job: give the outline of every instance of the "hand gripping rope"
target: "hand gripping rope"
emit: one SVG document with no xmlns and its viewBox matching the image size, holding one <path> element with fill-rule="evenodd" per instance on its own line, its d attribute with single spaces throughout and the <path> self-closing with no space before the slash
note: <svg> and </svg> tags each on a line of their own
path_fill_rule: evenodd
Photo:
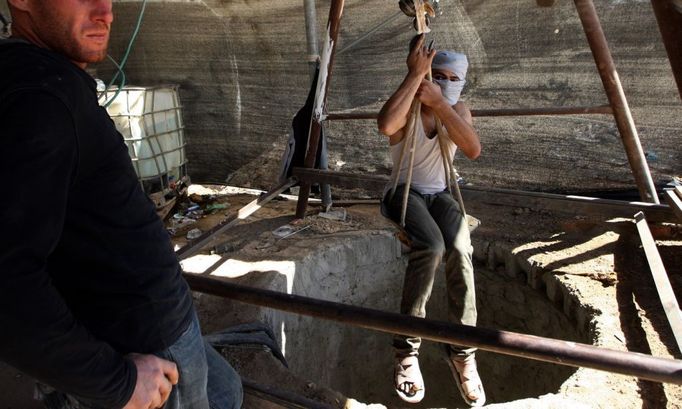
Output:
<svg viewBox="0 0 682 409">
<path fill-rule="evenodd" d="M 402 148 L 397 166 L 398 170 L 395 174 L 389 200 L 393 199 L 398 184 L 399 176 L 405 156 L 406 149 L 409 144 L 409 163 L 403 196 L 401 212 L 400 226 L 404 228 L 407 205 L 412 178 L 416 145 L 417 119 L 421 111 L 421 102 L 416 97 L 411 106 Z M 461 192 L 456 177 L 456 171 L 448 157 L 446 141 L 448 137 L 440 119 L 436 116 L 435 120 L 439 145 L 441 152 L 448 190 L 458 202 L 465 221 L 467 218 Z M 428 16 L 435 16 L 434 10 L 428 0 L 400 0 L 399 5 L 402 11 L 409 16 L 415 17 L 414 24 L 418 34 L 430 32 Z M 429 52 L 433 47 L 433 39 L 429 45 Z M 427 78 L 430 82 L 433 76 L 429 73 Z M 454 179 L 455 193 L 453 195 L 452 185 Z"/>
</svg>

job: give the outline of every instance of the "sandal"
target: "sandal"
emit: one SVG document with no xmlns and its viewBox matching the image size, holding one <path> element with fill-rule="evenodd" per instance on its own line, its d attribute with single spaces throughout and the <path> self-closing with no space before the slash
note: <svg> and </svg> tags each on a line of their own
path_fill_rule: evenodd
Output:
<svg viewBox="0 0 682 409">
<path fill-rule="evenodd" d="M 486 398 L 482 383 L 477 371 L 477 367 L 474 355 L 471 355 L 465 358 L 451 357 L 445 358 L 449 365 L 457 386 L 464 401 L 470 406 L 475 407 L 479 407 L 485 404 Z"/>
<path fill-rule="evenodd" d="M 423 399 L 425 392 L 424 382 L 420 370 L 417 356 L 408 356 L 403 358 L 396 357 L 396 362 L 394 370 L 395 386 L 396 393 L 404 401 L 410 403 L 418 403 Z"/>
</svg>

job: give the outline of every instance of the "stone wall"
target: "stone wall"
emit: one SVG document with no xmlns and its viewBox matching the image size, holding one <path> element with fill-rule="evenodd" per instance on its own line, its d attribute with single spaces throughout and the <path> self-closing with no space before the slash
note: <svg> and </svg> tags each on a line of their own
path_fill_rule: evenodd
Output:
<svg viewBox="0 0 682 409">
<path fill-rule="evenodd" d="M 277 271 L 264 272 L 276 268 L 277 258 L 271 256 L 252 272 L 237 280 L 244 284 L 353 305 L 394 312 L 398 312 L 406 257 L 400 252 L 400 244 L 391 232 L 335 234 L 322 242 L 303 240 L 282 252 L 282 257 L 296 265 L 294 269 L 284 267 Z M 241 308 L 239 320 L 259 319 L 272 325 L 281 344 L 293 373 L 365 402 L 380 402 L 395 408 L 400 402 L 393 391 L 391 375 L 392 361 L 391 335 L 327 321 L 255 307 Z M 481 265 L 477 265 L 477 301 L 479 313 L 479 326 L 586 343 L 590 342 L 585 331 L 576 330 L 576 321 L 564 313 L 563 300 L 557 305 L 548 299 L 544 288 L 539 291 L 528 286 L 525 280 L 510 277 L 504 270 L 492 271 Z M 479 350 L 478 357 L 481 375 L 485 381 L 489 402 L 505 402 L 558 392 L 566 380 L 576 371 L 572 368 L 487 352 Z M 454 407 L 462 402 L 455 388 L 440 345 L 425 340 L 420 352 L 420 362 L 429 390 L 426 399 L 418 407 Z M 197 303 L 207 331 L 212 327 L 216 329 L 237 318 L 231 314 L 237 311 L 231 302 L 201 295 Z M 447 313 L 444 274 L 439 271 L 428 307 L 428 318 L 447 321 Z M 229 264 L 212 273 L 217 276 L 235 271 Z"/>
<path fill-rule="evenodd" d="M 272 327 L 293 372 L 352 397 L 372 400 L 373 396 L 358 396 L 358 390 L 365 392 L 369 376 L 392 366 L 390 348 L 391 336 L 329 321 L 267 309 L 240 305 L 214 296 L 197 295 L 197 306 L 206 332 L 219 329 L 235 322 L 245 322 L 256 319 L 267 323 Z M 389 311 L 398 311 L 404 264 L 398 241 L 388 232 L 365 235 L 355 234 L 331 238 L 320 245 L 320 241 L 305 240 L 297 243 L 295 247 L 288 247 L 284 256 L 295 263 L 295 268 L 266 271 L 254 271 L 236 280 L 242 284 L 310 297 Z M 216 276 L 230 272 L 230 267 L 225 265 L 212 274 Z M 382 377 L 386 384 L 381 389 L 390 391 L 390 378 Z"/>
<path fill-rule="evenodd" d="M 590 343 L 589 339 L 582 337 L 573 322 L 542 293 L 527 286 L 525 282 L 511 280 L 500 272 L 493 272 L 480 267 L 477 271 L 477 296 L 479 300 L 479 321 L 478 326 L 581 343 Z M 577 369 L 568 367 L 486 352 L 479 352 L 480 373 L 484 380 L 499 380 L 486 383 L 486 391 L 491 402 L 506 402 L 545 394 L 558 391 L 563 384 Z"/>
</svg>

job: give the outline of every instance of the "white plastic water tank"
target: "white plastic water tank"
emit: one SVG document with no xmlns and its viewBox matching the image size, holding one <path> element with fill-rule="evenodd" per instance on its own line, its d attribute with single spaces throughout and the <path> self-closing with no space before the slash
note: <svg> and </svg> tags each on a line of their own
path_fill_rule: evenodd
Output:
<svg viewBox="0 0 682 409">
<path fill-rule="evenodd" d="M 107 109 L 118 130 L 123 136 L 138 177 L 142 181 L 153 179 L 163 179 L 170 174 L 179 177 L 180 169 L 186 162 L 184 137 L 181 110 L 177 93 L 177 86 L 172 85 L 145 87 L 124 86 Z M 117 88 L 111 88 L 100 96 L 100 102 L 108 101 L 116 95 Z"/>
</svg>

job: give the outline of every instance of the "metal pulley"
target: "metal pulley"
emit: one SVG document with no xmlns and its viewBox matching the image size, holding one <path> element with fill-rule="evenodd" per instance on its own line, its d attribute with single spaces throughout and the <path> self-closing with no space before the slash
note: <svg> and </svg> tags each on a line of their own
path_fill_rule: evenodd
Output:
<svg viewBox="0 0 682 409">
<path fill-rule="evenodd" d="M 413 25 L 418 34 L 426 33 L 430 32 L 429 23 L 430 25 L 430 17 L 436 17 L 436 12 L 429 0 L 399 0 L 399 6 L 402 12 L 410 17 L 414 17 Z"/>
</svg>

